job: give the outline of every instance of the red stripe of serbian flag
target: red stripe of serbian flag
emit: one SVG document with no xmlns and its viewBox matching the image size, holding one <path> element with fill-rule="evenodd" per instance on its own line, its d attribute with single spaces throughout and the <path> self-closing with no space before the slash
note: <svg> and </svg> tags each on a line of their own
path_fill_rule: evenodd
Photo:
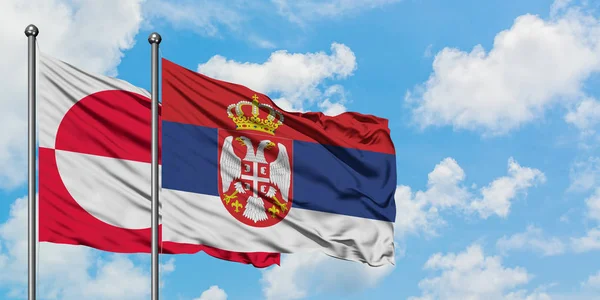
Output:
<svg viewBox="0 0 600 300">
<path fill-rule="evenodd" d="M 87 246 L 106 251 L 121 253 L 149 253 L 151 249 L 150 177 L 151 159 L 151 127 L 150 94 L 145 90 L 118 79 L 88 73 L 66 63 L 40 54 L 39 95 L 38 113 L 39 123 L 39 241 L 46 242 Z M 170 254 L 204 252 L 216 258 L 264 267 L 280 263 L 279 253 L 255 252 L 234 252 L 201 245 L 164 241 L 161 246 L 161 253 Z M 162 238 L 162 228 L 158 231 Z"/>
</svg>

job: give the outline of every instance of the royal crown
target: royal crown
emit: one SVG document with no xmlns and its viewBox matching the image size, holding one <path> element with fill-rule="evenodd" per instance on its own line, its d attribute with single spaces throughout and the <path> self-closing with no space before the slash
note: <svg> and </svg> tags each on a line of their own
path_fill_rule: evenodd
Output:
<svg viewBox="0 0 600 300">
<path fill-rule="evenodd" d="M 283 116 L 281 112 L 277 111 L 267 104 L 259 103 L 259 97 L 255 94 L 252 98 L 252 102 L 244 100 L 241 101 L 236 104 L 232 104 L 228 106 L 227 111 L 228 117 L 231 118 L 236 125 L 236 130 L 252 130 L 267 133 L 273 135 L 276 129 L 283 124 Z M 252 116 L 246 116 L 241 108 L 245 106 L 252 106 Z M 263 108 L 268 110 L 269 112 L 266 118 L 260 118 L 259 115 Z M 235 108 L 235 115 L 233 111 Z"/>
</svg>

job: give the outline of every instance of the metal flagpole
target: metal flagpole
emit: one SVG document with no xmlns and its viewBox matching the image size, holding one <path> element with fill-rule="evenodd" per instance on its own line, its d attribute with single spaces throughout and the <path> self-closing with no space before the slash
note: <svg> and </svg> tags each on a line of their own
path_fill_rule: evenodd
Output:
<svg viewBox="0 0 600 300">
<path fill-rule="evenodd" d="M 38 28 L 32 24 L 25 28 L 25 34 L 28 39 L 28 134 L 28 300 L 36 300 L 36 246 L 37 242 L 36 201 L 36 38 L 39 32 Z"/>
<path fill-rule="evenodd" d="M 151 45 L 151 102 L 151 112 L 152 116 L 151 121 L 152 130 L 151 159 L 151 223 L 151 263 L 152 273 L 151 286 L 152 290 L 151 295 L 152 300 L 159 300 L 159 261 L 158 246 L 159 206 L 158 195 L 159 191 L 158 180 L 158 107 L 158 67 L 159 59 L 158 55 L 159 45 L 162 39 L 158 33 L 151 33 L 148 40 Z"/>
</svg>

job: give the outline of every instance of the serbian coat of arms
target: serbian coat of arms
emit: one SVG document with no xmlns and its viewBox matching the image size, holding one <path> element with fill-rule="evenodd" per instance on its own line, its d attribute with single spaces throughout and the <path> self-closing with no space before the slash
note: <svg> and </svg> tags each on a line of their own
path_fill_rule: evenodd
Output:
<svg viewBox="0 0 600 300">
<path fill-rule="evenodd" d="M 256 227 L 268 227 L 276 224 L 285 218 L 292 206 L 292 158 L 293 144 L 292 140 L 274 136 L 277 128 L 283 124 L 283 115 L 268 104 L 259 103 L 259 97 L 255 94 L 252 101 L 241 101 L 236 104 L 231 104 L 227 109 L 228 117 L 233 120 L 236 126 L 235 130 L 219 129 L 218 137 L 219 145 L 219 191 L 222 202 L 231 215 L 244 224 Z"/>
</svg>

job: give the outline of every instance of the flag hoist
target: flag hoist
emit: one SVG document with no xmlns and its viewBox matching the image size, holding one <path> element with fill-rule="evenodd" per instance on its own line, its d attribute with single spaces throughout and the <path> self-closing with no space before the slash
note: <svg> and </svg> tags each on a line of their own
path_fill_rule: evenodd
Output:
<svg viewBox="0 0 600 300">
<path fill-rule="evenodd" d="M 149 36 L 148 40 L 151 45 L 151 136 L 151 214 L 152 218 L 151 227 L 151 259 L 152 277 L 151 282 L 152 300 L 158 300 L 159 290 L 159 263 L 158 242 L 159 236 L 158 232 L 159 220 L 159 188 L 158 181 L 159 177 L 158 168 L 158 117 L 158 67 L 159 59 L 158 55 L 159 45 L 162 39 L 158 33 L 153 33 Z"/>
<path fill-rule="evenodd" d="M 28 300 L 36 300 L 36 268 L 37 264 L 36 259 L 37 230 L 36 209 L 36 40 L 39 30 L 35 25 L 31 24 L 25 28 L 25 34 L 28 39 Z"/>
</svg>

